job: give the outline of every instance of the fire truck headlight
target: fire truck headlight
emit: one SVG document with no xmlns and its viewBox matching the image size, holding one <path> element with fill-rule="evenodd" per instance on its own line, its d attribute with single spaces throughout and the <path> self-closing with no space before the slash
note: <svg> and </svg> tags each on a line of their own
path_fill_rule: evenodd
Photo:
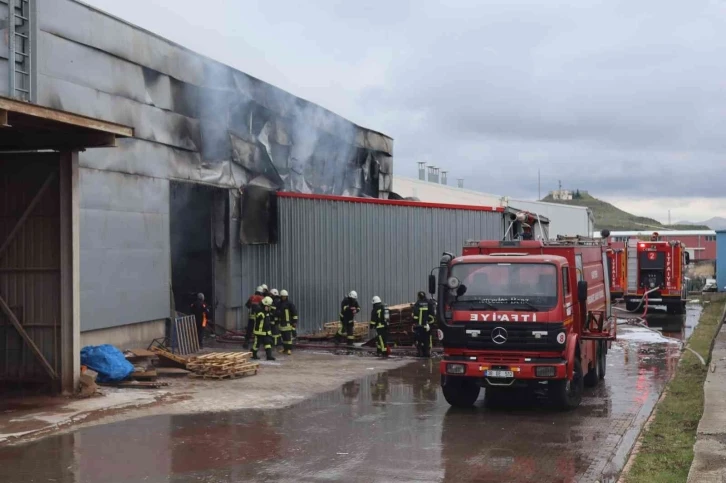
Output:
<svg viewBox="0 0 726 483">
<path fill-rule="evenodd" d="M 447 282 L 450 289 L 456 289 L 459 287 L 460 283 L 459 279 L 455 277 L 450 277 Z"/>
<path fill-rule="evenodd" d="M 449 374 L 454 374 L 461 375 L 465 373 L 466 369 L 466 365 L 462 364 L 447 364 L 446 368 L 446 372 Z"/>
</svg>

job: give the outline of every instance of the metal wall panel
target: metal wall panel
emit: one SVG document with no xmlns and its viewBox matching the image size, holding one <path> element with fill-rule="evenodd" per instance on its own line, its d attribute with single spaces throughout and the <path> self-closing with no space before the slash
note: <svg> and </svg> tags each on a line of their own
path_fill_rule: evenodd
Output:
<svg viewBox="0 0 726 483">
<path fill-rule="evenodd" d="M 85 331 L 161 319 L 170 316 L 170 291 L 169 200 L 169 182 L 165 180 L 80 168 L 80 261 L 81 329 Z"/>
<path fill-rule="evenodd" d="M 377 294 L 389 305 L 414 301 L 417 291 L 427 289 L 427 278 L 431 269 L 437 265 L 443 251 L 460 254 L 466 239 L 500 239 L 504 233 L 504 220 L 501 212 L 440 209 L 316 199 L 302 199 L 279 197 L 278 201 L 279 219 L 279 243 L 274 245 L 240 246 L 241 286 L 245 299 L 260 283 L 267 283 L 270 288 L 287 289 L 300 312 L 300 329 L 304 332 L 312 331 L 326 322 L 337 320 L 340 302 L 348 291 L 357 290 L 364 313 L 358 320 L 367 320 L 371 309 L 370 299 Z"/>
<path fill-rule="evenodd" d="M 0 254 L 0 294 L 9 306 L 27 333 L 56 373 L 60 374 L 60 235 L 60 191 L 59 176 L 56 174 L 5 251 Z M 0 159 L 0 246 L 5 241 L 52 172 L 58 170 L 59 154 L 6 155 Z M 30 349 L 24 342 L 4 312 L 0 311 L 0 380 L 21 381 L 47 381 L 49 376 Z"/>
<path fill-rule="evenodd" d="M 509 204 L 512 208 L 529 211 L 546 217 L 550 219 L 549 230 L 550 237 L 554 238 L 558 235 L 579 235 L 588 237 L 592 236 L 593 228 L 592 222 L 589 214 L 587 208 L 553 203 L 510 199 Z"/>
</svg>

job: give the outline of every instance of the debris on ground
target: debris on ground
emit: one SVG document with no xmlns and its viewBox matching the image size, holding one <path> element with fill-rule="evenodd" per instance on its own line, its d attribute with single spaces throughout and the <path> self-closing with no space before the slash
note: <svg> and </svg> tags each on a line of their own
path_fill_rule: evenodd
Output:
<svg viewBox="0 0 726 483">
<path fill-rule="evenodd" d="M 197 378 L 210 379 L 232 379 L 241 377 L 247 375 L 254 375 L 258 373 L 259 363 L 249 361 L 253 353 L 250 352 L 226 352 L 222 353 L 211 353 L 196 357 L 191 357 L 187 367 L 192 373 L 188 376 Z"/>
<path fill-rule="evenodd" d="M 86 398 L 94 396 L 99 394 L 98 387 L 96 381 L 98 374 L 96 371 L 84 367 L 84 369 L 79 377 L 80 389 L 78 396 L 80 398 Z"/>
<path fill-rule="evenodd" d="M 134 371 L 134 366 L 128 361 L 120 350 L 112 345 L 107 344 L 96 346 L 86 346 L 81 351 L 81 364 L 99 373 L 97 377 L 98 382 L 112 382 L 124 380 Z"/>
</svg>

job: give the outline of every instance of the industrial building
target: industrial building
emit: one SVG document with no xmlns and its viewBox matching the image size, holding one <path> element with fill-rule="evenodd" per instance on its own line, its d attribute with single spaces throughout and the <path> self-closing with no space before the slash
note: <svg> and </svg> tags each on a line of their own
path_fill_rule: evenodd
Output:
<svg viewBox="0 0 726 483">
<path fill-rule="evenodd" d="M 6 45 L 0 49 L 0 118 L 3 154 L 0 158 L 0 179 L 5 197 L 0 212 L 0 343 L 6 354 L 0 360 L 0 388 L 33 382 L 52 390 L 74 391 L 79 371 L 79 353 L 82 346 L 109 343 L 120 347 L 143 346 L 165 334 L 168 321 L 187 308 L 196 292 L 204 292 L 213 310 L 213 322 L 231 329 L 241 328 L 247 315 L 243 303 L 259 283 L 288 289 L 301 311 L 300 330 L 305 331 L 337 318 L 339 301 L 348 290 L 357 289 L 365 311 L 373 294 L 392 304 L 410 301 L 426 284 L 426 276 L 444 250 L 457 252 L 467 239 L 501 239 L 521 231 L 508 208 L 390 201 L 394 141 L 385 135 L 353 124 L 331 112 L 75 0 L 0 0 L 0 19 L 4 19 Z"/>
<path fill-rule="evenodd" d="M 712 261 L 716 260 L 717 253 L 716 246 L 717 232 L 712 230 L 669 230 L 667 231 L 657 231 L 659 240 L 666 240 L 664 241 L 676 240 L 681 241 L 685 246 L 690 258 L 694 262 L 699 262 Z M 615 231 L 611 232 L 608 240 L 612 247 L 617 249 L 621 249 L 625 248 L 628 238 L 636 237 L 646 239 L 650 239 L 653 234 L 656 230 L 649 231 Z M 599 233 L 594 236 L 600 236 Z"/>
<path fill-rule="evenodd" d="M 594 217 L 592 212 L 589 208 L 562 204 L 516 199 L 447 185 L 446 173 L 429 167 L 427 179 L 425 169 L 419 168 L 419 179 L 416 179 L 394 175 L 391 190 L 394 195 L 406 199 L 412 199 L 434 203 L 448 203 L 487 206 L 497 206 L 536 213 L 549 219 L 549 233 L 552 238 L 558 235 L 570 235 L 591 236 L 594 229 Z"/>
</svg>

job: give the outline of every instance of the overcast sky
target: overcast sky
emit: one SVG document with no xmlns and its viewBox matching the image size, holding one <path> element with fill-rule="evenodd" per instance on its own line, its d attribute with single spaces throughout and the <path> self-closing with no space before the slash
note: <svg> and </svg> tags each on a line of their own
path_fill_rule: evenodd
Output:
<svg viewBox="0 0 726 483">
<path fill-rule="evenodd" d="M 543 196 L 561 180 L 564 188 L 583 189 L 624 209 L 665 221 L 670 208 L 673 221 L 726 216 L 726 0 L 573 0 L 569 1 L 473 0 L 385 0 L 346 2 L 338 0 L 204 0 L 85 0 L 91 4 L 323 106 L 355 122 L 393 136 L 395 174 L 417 177 L 417 161 L 426 161 L 449 171 L 449 185 L 464 177 L 467 188 L 519 198 L 536 199 L 539 168 Z"/>
</svg>

